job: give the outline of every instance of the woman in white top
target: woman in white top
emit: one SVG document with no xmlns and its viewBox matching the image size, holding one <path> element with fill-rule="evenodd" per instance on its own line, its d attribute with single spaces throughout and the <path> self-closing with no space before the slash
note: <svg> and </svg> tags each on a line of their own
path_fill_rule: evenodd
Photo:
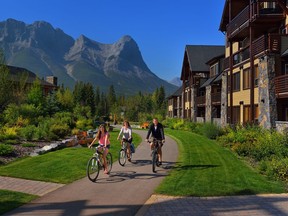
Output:
<svg viewBox="0 0 288 216">
<path fill-rule="evenodd" d="M 121 129 L 117 138 L 119 140 L 122 133 L 123 137 L 122 135 L 121 146 L 122 144 L 122 142 L 127 142 L 127 153 L 128 161 L 131 162 L 131 159 L 130 154 L 131 150 L 130 146 L 132 142 L 132 130 L 128 121 L 124 121 L 123 124 L 122 128 Z"/>
</svg>

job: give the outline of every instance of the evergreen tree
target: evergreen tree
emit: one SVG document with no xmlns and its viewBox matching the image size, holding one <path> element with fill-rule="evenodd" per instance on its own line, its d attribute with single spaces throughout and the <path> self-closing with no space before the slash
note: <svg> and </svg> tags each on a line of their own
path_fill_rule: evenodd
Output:
<svg viewBox="0 0 288 216">
<path fill-rule="evenodd" d="M 39 79 L 36 79 L 33 83 L 32 87 L 31 88 L 28 93 L 27 98 L 28 105 L 29 104 L 33 104 L 33 105 L 41 110 L 45 107 L 45 98 L 44 96 L 42 87 Z"/>
<path fill-rule="evenodd" d="M 114 86 L 112 85 L 110 85 L 108 93 L 108 99 L 107 97 L 108 101 L 109 107 L 112 107 L 116 102 L 116 94 L 114 88 Z"/>
</svg>

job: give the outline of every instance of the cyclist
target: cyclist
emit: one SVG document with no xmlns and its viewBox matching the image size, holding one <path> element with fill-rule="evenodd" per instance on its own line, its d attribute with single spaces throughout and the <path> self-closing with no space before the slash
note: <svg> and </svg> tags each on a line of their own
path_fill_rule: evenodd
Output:
<svg viewBox="0 0 288 216">
<path fill-rule="evenodd" d="M 156 139 L 158 141 L 160 140 L 162 143 L 161 147 L 160 145 L 159 148 L 158 154 L 159 156 L 159 165 L 162 165 L 162 147 L 165 142 L 164 129 L 162 124 L 158 122 L 158 119 L 156 118 L 153 119 L 153 124 L 150 125 L 146 138 L 147 143 L 149 138 L 149 137 L 152 132 L 152 137 Z M 150 146 L 150 147 L 152 151 L 154 147 L 154 143 L 152 142 L 151 141 Z"/>
<path fill-rule="evenodd" d="M 104 124 L 100 124 L 98 132 L 95 138 L 88 147 L 91 148 L 94 143 L 98 140 L 99 142 L 99 144 L 97 148 L 97 152 L 99 150 L 103 150 L 103 160 L 104 170 L 104 174 L 108 174 L 107 164 L 106 159 L 106 155 L 108 154 L 110 146 L 110 139 L 109 141 L 110 135 L 107 130 Z"/>
<path fill-rule="evenodd" d="M 132 129 L 128 121 L 124 121 L 123 124 L 122 128 L 121 129 L 117 138 L 117 140 L 119 140 L 121 135 L 122 133 L 123 135 L 122 140 L 121 142 L 121 146 L 123 142 L 127 142 L 127 153 L 128 161 L 131 162 L 131 156 L 130 158 L 131 150 L 130 146 L 132 142 Z"/>
</svg>

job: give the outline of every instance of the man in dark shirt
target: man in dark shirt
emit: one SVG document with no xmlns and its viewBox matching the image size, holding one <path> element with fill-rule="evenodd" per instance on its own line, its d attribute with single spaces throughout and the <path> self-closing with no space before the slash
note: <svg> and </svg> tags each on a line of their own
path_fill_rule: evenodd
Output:
<svg viewBox="0 0 288 216">
<path fill-rule="evenodd" d="M 151 133 L 152 135 L 152 137 L 156 139 L 161 141 L 162 143 L 162 144 L 159 148 L 159 153 L 158 151 L 159 157 L 159 165 L 163 164 L 162 163 L 162 145 L 163 145 L 165 141 L 164 130 L 163 125 L 160 123 L 159 123 L 157 118 L 154 118 L 153 120 L 153 124 L 150 125 L 146 138 L 146 141 L 148 141 Z M 153 142 L 151 142 L 150 145 L 151 149 L 153 149 Z"/>
</svg>

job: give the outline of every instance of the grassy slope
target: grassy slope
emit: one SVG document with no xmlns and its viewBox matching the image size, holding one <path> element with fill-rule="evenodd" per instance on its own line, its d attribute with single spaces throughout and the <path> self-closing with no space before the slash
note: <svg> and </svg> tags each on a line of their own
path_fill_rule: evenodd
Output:
<svg viewBox="0 0 288 216">
<path fill-rule="evenodd" d="M 285 192 L 285 188 L 282 183 L 269 181 L 269 180 L 257 173 L 243 161 L 240 160 L 228 150 L 218 146 L 216 142 L 190 132 L 167 130 L 167 133 L 177 140 L 180 152 L 180 156 L 177 166 L 173 169 L 171 173 L 156 190 L 157 193 L 173 195 L 196 196 L 212 196 L 250 194 L 267 193 L 280 193 Z"/>
<path fill-rule="evenodd" d="M 59 183 L 70 183 L 78 179 L 82 178 L 86 176 L 86 166 L 87 162 L 94 152 L 90 149 L 80 147 L 82 148 L 67 148 L 35 157 L 29 157 L 25 158 L 4 166 L 0 166 L 0 175 L 14 177 L 44 181 L 54 182 Z M 110 132 L 111 136 L 111 146 L 110 151 L 112 154 L 113 161 L 117 160 L 118 156 L 118 152 L 121 147 L 119 143 L 116 139 L 119 131 Z M 133 143 L 137 145 L 141 142 L 141 138 L 137 134 L 133 134 Z"/>
</svg>

